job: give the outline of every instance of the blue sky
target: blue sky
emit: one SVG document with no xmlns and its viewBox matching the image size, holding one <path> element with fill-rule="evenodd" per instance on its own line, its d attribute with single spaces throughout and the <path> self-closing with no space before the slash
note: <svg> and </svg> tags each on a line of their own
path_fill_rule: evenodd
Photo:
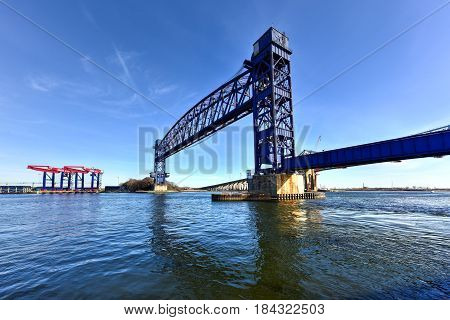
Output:
<svg viewBox="0 0 450 320">
<path fill-rule="evenodd" d="M 4 6 L 0 4 L 0 182 L 40 182 L 40 175 L 25 169 L 27 164 L 78 165 L 94 166 L 105 170 L 103 183 L 109 185 L 129 178 L 146 176 L 139 169 L 139 151 L 138 130 L 143 127 L 161 134 L 194 104 L 233 75 L 251 54 L 253 42 L 271 25 L 289 35 L 292 52 L 292 67 L 294 102 L 298 102 L 316 88 L 432 11 L 446 1 L 264 1 L 114 1 L 30 1 L 8 0 L 9 4 L 144 94 L 169 113 L 164 113 Z M 330 149 L 402 136 L 450 124 L 450 5 L 440 11 L 316 93 L 296 105 L 294 113 L 297 139 L 304 125 L 310 128 L 303 147 L 307 149 Z M 251 118 L 247 117 L 228 130 L 167 161 L 172 180 L 182 185 L 198 186 L 244 177 L 246 167 L 253 168 Z M 319 184 L 325 186 L 382 186 L 431 186 L 450 187 L 450 158 L 424 159 L 321 172 Z M 208 168 L 213 152 L 218 163 L 210 171 L 198 170 L 202 158 Z"/>
</svg>

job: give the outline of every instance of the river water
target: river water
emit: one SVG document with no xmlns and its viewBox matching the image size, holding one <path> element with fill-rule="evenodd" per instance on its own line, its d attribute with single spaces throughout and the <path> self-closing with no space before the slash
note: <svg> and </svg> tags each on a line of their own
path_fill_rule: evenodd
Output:
<svg viewBox="0 0 450 320">
<path fill-rule="evenodd" d="M 0 299 L 300 299 L 449 299 L 450 292 L 450 193 L 388 192 L 328 193 L 326 199 L 279 203 L 267 202 L 211 202 L 209 193 L 131 194 L 23 195 L 0 195 Z"/>
</svg>

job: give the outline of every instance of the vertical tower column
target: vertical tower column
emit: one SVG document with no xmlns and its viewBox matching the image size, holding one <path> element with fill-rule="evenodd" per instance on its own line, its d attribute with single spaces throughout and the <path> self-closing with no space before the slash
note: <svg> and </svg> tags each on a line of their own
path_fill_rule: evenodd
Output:
<svg viewBox="0 0 450 320">
<path fill-rule="evenodd" d="M 155 185 L 155 191 L 165 191 L 167 190 L 167 186 L 165 182 L 165 178 L 169 176 L 166 172 L 165 165 L 165 159 L 160 157 L 159 152 L 159 146 L 162 140 L 158 139 L 155 142 L 154 150 L 155 149 L 154 171 L 151 175 L 154 179 Z"/>
<path fill-rule="evenodd" d="M 43 183 L 42 190 L 45 190 L 51 186 L 50 188 L 53 189 L 55 188 L 55 172 L 48 171 L 44 171 L 43 174 Z"/>
<path fill-rule="evenodd" d="M 43 184 L 42 189 L 44 190 L 46 189 L 47 173 L 48 172 L 43 172 Z"/>
<path fill-rule="evenodd" d="M 98 190 L 100 187 L 100 182 L 101 176 L 103 172 L 101 170 L 97 169 L 91 169 L 90 173 L 91 177 L 90 189 L 91 191 Z M 84 176 L 82 180 L 82 184 L 84 187 Z"/>
<path fill-rule="evenodd" d="M 71 189 L 71 185 L 72 175 L 68 172 L 65 170 L 61 172 L 60 181 L 60 189 L 62 190 L 67 189 L 65 190 L 69 190 Z M 67 180 L 67 184 L 68 185 L 64 186 L 64 181 Z"/>
<path fill-rule="evenodd" d="M 284 159 L 295 156 L 294 144 L 293 111 L 290 69 L 290 58 L 291 52 L 288 48 L 288 37 L 271 27 L 259 40 L 255 42 L 252 58 L 253 102 L 254 139 L 255 157 L 255 174 L 284 172 L 282 165 Z"/>
</svg>

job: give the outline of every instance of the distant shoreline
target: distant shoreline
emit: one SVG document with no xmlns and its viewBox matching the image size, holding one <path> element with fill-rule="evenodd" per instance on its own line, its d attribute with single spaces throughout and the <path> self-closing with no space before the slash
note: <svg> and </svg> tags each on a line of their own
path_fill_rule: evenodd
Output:
<svg viewBox="0 0 450 320">
<path fill-rule="evenodd" d="M 450 192 L 450 188 L 332 188 L 328 189 L 320 189 L 320 191 L 327 192 L 336 192 L 365 191 L 363 192 L 372 191 L 377 191 L 398 192 Z"/>
<path fill-rule="evenodd" d="M 423 192 L 427 193 L 440 192 L 450 192 L 450 188 L 408 188 L 329 188 L 319 188 L 318 192 L 328 192 L 332 193 L 335 192 Z M 147 190 L 128 191 L 124 190 L 107 191 L 103 190 L 99 190 L 96 194 L 103 193 L 117 193 L 124 194 L 122 193 L 139 194 L 157 194 L 162 192 L 156 192 L 152 190 L 145 191 Z M 212 191 L 201 189 L 181 189 L 179 190 L 168 190 L 162 193 L 180 193 L 210 192 Z M 28 192 L 0 192 L 0 195 L 5 194 L 13 195 L 22 194 L 40 194 L 40 192 L 34 191 L 30 191 Z M 41 193 L 44 194 L 66 194 L 85 193 L 83 192 L 65 191 L 67 192 L 55 192 Z M 93 194 L 90 191 L 89 194 Z"/>
</svg>

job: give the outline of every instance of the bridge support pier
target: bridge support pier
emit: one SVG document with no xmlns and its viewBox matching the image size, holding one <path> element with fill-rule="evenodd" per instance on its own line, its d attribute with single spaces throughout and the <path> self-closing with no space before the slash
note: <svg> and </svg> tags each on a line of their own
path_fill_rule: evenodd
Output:
<svg viewBox="0 0 450 320">
<path fill-rule="evenodd" d="M 153 191 L 158 192 L 166 192 L 167 190 L 167 184 L 163 183 L 165 184 L 156 184 L 155 182 L 155 187 Z"/>
<path fill-rule="evenodd" d="M 304 180 L 305 191 L 312 192 L 316 192 L 318 191 L 317 176 L 317 172 L 313 169 L 309 169 L 305 171 L 303 176 Z"/>
<path fill-rule="evenodd" d="M 305 192 L 304 180 L 302 176 L 298 174 L 286 174 L 282 173 L 278 174 L 254 175 L 249 181 L 249 194 L 263 194 L 267 195 L 271 197 L 276 197 L 282 194 L 301 194 Z"/>
<path fill-rule="evenodd" d="M 166 192 L 167 190 L 167 184 L 155 184 L 154 187 L 154 191 L 157 192 Z"/>
<path fill-rule="evenodd" d="M 307 170 L 310 172 L 305 172 L 302 174 L 290 174 L 284 173 L 259 175 L 257 174 L 247 179 L 248 185 L 248 192 L 239 192 L 216 194 L 212 194 L 212 201 L 287 201 L 303 199 L 320 199 L 325 197 L 324 193 L 317 192 L 316 181 L 316 172 Z M 222 187 L 226 188 L 226 184 Z M 219 191 L 221 189 L 215 189 Z"/>
</svg>

